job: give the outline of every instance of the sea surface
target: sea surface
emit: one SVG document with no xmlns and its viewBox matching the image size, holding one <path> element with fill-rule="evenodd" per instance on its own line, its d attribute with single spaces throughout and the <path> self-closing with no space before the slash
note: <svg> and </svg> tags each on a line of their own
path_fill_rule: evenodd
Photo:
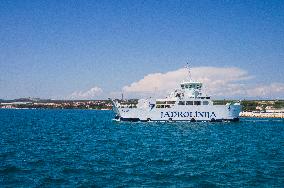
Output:
<svg viewBox="0 0 284 188">
<path fill-rule="evenodd" d="M 284 187 L 284 120 L 276 119 L 259 119 L 243 118 L 236 123 L 116 123 L 111 121 L 114 115 L 112 111 L 80 110 L 7 110 L 0 110 L 0 187 Z"/>
</svg>

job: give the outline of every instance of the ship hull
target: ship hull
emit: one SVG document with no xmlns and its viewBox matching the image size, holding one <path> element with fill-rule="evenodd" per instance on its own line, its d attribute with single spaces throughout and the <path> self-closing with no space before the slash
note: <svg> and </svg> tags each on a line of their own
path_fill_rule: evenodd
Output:
<svg viewBox="0 0 284 188">
<path fill-rule="evenodd" d="M 169 122 L 184 121 L 194 122 L 199 121 L 209 121 L 213 122 L 218 121 L 239 121 L 239 114 L 241 111 L 241 105 L 214 105 L 210 106 L 193 106 L 189 108 L 188 106 L 180 107 L 181 106 L 170 108 L 148 108 L 144 109 L 134 108 L 117 108 L 116 113 L 117 111 L 116 121 L 129 121 L 133 122 L 144 121 L 142 122 L 149 121 L 165 121 Z"/>
</svg>

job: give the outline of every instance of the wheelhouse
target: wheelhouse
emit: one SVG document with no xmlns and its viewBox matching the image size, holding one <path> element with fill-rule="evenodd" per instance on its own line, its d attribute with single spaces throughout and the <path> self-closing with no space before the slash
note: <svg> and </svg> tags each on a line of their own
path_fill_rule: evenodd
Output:
<svg viewBox="0 0 284 188">
<path fill-rule="evenodd" d="M 181 89 L 185 90 L 189 90 L 193 89 L 200 90 L 202 87 L 202 83 L 198 82 L 184 82 L 180 84 L 181 88 Z"/>
</svg>

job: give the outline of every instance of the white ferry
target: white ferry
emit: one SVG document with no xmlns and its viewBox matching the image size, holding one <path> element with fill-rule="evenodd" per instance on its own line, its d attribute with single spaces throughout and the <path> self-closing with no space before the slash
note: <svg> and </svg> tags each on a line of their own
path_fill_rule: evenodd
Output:
<svg viewBox="0 0 284 188">
<path fill-rule="evenodd" d="M 130 121 L 134 122 L 141 121 L 166 121 L 170 122 L 181 121 L 188 121 L 192 122 L 199 121 L 209 121 L 213 122 L 218 121 L 238 121 L 240 112 L 242 107 L 239 102 L 234 104 L 228 103 L 225 105 L 214 105 L 213 101 L 212 101 L 210 96 L 205 95 L 202 91 L 202 82 L 193 81 L 190 76 L 190 71 L 188 67 L 189 77 L 187 81 L 180 82 L 180 88 L 176 89 L 172 92 L 165 98 L 161 99 L 155 99 L 151 98 L 147 99 L 139 99 L 137 104 L 121 102 L 117 100 L 112 100 L 113 105 L 113 109 L 116 114 L 114 121 Z"/>
</svg>

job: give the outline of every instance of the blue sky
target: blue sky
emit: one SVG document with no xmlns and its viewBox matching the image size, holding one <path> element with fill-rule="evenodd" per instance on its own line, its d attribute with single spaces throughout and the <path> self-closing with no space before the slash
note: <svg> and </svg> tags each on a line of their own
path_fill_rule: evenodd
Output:
<svg viewBox="0 0 284 188">
<path fill-rule="evenodd" d="M 1 0 L 0 8 L 0 98 L 8 99 L 22 97 L 61 98 L 67 98 L 71 95 L 76 97 L 99 98 L 106 98 L 111 95 L 122 92 L 127 87 L 140 81 L 149 74 L 160 73 L 167 75 L 167 72 L 179 70 L 189 60 L 192 67 L 212 67 L 227 68 L 234 67 L 246 72 L 250 79 L 237 79 L 232 81 L 242 84 L 249 91 L 260 87 L 271 89 L 273 83 L 282 88 L 273 96 L 264 93 L 250 97 L 264 97 L 284 98 L 284 92 L 282 87 L 284 83 L 284 1 L 189 1 L 141 1 L 83 1 L 42 1 L 18 0 L 11 1 Z M 93 90 L 95 95 L 83 95 L 93 88 L 98 88 Z M 242 98 L 248 93 L 237 94 L 231 96 Z"/>
</svg>

